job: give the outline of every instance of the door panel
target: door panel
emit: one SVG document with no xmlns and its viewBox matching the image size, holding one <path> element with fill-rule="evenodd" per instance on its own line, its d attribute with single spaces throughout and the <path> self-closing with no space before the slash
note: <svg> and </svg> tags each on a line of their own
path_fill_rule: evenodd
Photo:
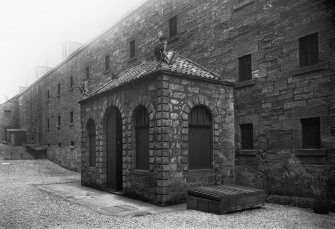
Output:
<svg viewBox="0 0 335 229">
<path fill-rule="evenodd" d="M 122 189 L 122 122 L 121 115 L 117 108 L 113 107 L 107 113 L 105 125 L 106 131 L 106 158 L 107 180 L 107 186 L 113 189 L 118 190 Z"/>
</svg>

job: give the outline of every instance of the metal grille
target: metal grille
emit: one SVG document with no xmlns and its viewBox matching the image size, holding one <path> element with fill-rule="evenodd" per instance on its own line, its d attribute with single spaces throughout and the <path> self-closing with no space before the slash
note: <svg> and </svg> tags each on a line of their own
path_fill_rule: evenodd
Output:
<svg viewBox="0 0 335 229">
<path fill-rule="evenodd" d="M 253 149 L 253 124 L 240 124 L 241 134 L 241 148 L 244 149 Z"/>
<path fill-rule="evenodd" d="M 307 118 L 301 120 L 302 124 L 302 130 L 303 144 L 303 148 L 320 148 L 321 141 L 320 138 L 320 118 Z"/>
<path fill-rule="evenodd" d="M 316 64 L 318 63 L 318 33 L 313 33 L 315 34 L 308 35 L 303 37 L 299 39 L 299 58 L 300 66 L 304 66 Z"/>
</svg>

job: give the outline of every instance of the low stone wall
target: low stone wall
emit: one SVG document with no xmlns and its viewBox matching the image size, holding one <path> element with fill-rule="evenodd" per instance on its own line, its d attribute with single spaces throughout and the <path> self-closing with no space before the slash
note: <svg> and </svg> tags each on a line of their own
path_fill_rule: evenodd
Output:
<svg viewBox="0 0 335 229">
<path fill-rule="evenodd" d="M 236 184 L 244 185 L 254 187 L 261 188 L 265 190 L 267 194 L 272 195 L 308 198 L 313 198 L 317 195 L 321 195 L 326 196 L 330 199 L 335 200 L 335 169 L 332 152 L 329 152 L 322 156 L 318 155 L 302 156 L 296 155 L 294 150 L 282 150 L 277 152 L 273 151 L 260 151 L 255 152 L 255 155 L 236 155 Z"/>
<path fill-rule="evenodd" d="M 47 159 L 69 170 L 79 172 L 80 172 L 81 165 L 80 167 L 81 156 L 80 147 L 76 146 L 74 147 L 70 146 L 62 147 L 52 146 L 47 148 Z"/>
</svg>

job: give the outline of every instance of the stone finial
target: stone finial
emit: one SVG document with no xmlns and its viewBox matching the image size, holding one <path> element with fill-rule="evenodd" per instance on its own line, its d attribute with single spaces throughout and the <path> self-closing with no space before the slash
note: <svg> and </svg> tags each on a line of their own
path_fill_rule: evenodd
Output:
<svg viewBox="0 0 335 229">
<path fill-rule="evenodd" d="M 87 97 L 88 95 L 88 88 L 87 81 L 84 81 L 80 87 L 79 85 L 79 88 L 80 92 L 83 97 Z"/>
<path fill-rule="evenodd" d="M 167 39 L 164 35 L 163 32 L 159 32 L 158 34 L 158 38 L 160 42 L 160 44 L 155 47 L 154 52 L 157 59 L 160 63 L 164 62 L 165 63 L 170 64 L 172 59 L 173 53 L 172 51 L 167 51 Z"/>
</svg>

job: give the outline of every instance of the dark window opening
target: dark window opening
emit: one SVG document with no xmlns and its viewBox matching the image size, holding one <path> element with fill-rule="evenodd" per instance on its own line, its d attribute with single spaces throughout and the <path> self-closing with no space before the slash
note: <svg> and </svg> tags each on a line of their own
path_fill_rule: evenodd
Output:
<svg viewBox="0 0 335 229">
<path fill-rule="evenodd" d="M 247 124 L 240 124 L 241 138 L 241 149 L 253 149 L 253 124 L 249 124 L 251 123 Z"/>
<path fill-rule="evenodd" d="M 50 90 L 47 90 L 47 98 L 49 101 L 50 97 Z"/>
<path fill-rule="evenodd" d="M 57 127 L 60 128 L 61 124 L 61 116 L 58 116 L 58 123 Z"/>
<path fill-rule="evenodd" d="M 318 33 L 314 33 L 314 34 L 309 35 L 299 38 L 299 59 L 300 65 L 301 67 L 311 65 L 316 64 L 319 62 L 318 55 Z"/>
<path fill-rule="evenodd" d="M 73 77 L 70 77 L 70 88 L 73 89 L 74 85 Z"/>
<path fill-rule="evenodd" d="M 91 119 L 89 119 L 87 125 L 88 139 L 88 143 L 89 161 L 89 166 L 91 167 L 95 167 L 96 165 L 96 129 L 94 121 Z"/>
<path fill-rule="evenodd" d="M 251 54 L 247 55 L 244 56 L 240 57 L 239 58 L 239 79 L 240 83 L 242 81 L 250 80 L 252 77 Z"/>
<path fill-rule="evenodd" d="M 143 170 L 149 170 L 149 116 L 147 110 L 144 106 L 139 106 L 135 111 L 135 117 L 136 145 L 136 169 Z"/>
<path fill-rule="evenodd" d="M 11 119 L 11 110 L 4 110 L 4 117 L 8 119 Z"/>
<path fill-rule="evenodd" d="M 50 143 L 48 143 L 47 146 L 50 147 Z"/>
<path fill-rule="evenodd" d="M 333 127 L 331 127 L 331 136 L 334 137 L 335 137 L 335 126 Z"/>
<path fill-rule="evenodd" d="M 314 117 L 316 118 L 309 118 L 301 119 L 302 127 L 302 134 L 303 148 L 311 149 L 316 148 L 320 148 L 321 146 L 320 127 L 320 118 L 318 117 Z"/>
<path fill-rule="evenodd" d="M 49 131 L 50 127 L 50 119 L 47 119 L 47 128 Z"/>
<path fill-rule="evenodd" d="M 110 59 L 109 55 L 106 55 L 105 58 L 105 70 L 109 70 L 110 68 Z"/>
<path fill-rule="evenodd" d="M 61 143 L 58 143 L 58 147 L 61 147 Z"/>
<path fill-rule="evenodd" d="M 135 40 L 134 40 L 130 42 L 130 58 L 136 57 L 135 56 Z"/>
<path fill-rule="evenodd" d="M 59 96 L 61 93 L 61 85 L 59 83 L 58 85 L 57 92 Z"/>
<path fill-rule="evenodd" d="M 73 123 L 73 117 L 74 119 L 73 113 L 74 112 L 70 112 L 70 123 Z"/>
<path fill-rule="evenodd" d="M 176 36 L 177 34 L 177 16 L 175 16 L 169 19 L 169 37 L 171 38 Z"/>
<path fill-rule="evenodd" d="M 86 79 L 89 79 L 90 75 L 90 70 L 88 65 L 85 69 Z"/>
<path fill-rule="evenodd" d="M 72 140 L 71 142 L 71 146 L 74 146 L 75 144 Z"/>
<path fill-rule="evenodd" d="M 212 155 L 211 153 L 212 149 L 212 120 L 210 112 L 206 108 L 202 106 L 196 106 L 190 112 L 188 121 L 189 123 L 189 169 L 211 169 Z"/>
</svg>

